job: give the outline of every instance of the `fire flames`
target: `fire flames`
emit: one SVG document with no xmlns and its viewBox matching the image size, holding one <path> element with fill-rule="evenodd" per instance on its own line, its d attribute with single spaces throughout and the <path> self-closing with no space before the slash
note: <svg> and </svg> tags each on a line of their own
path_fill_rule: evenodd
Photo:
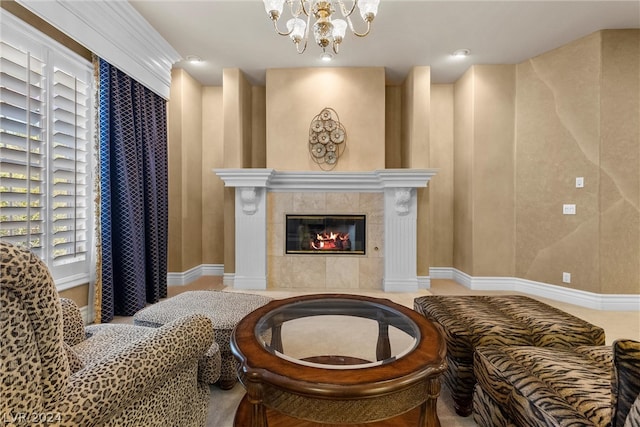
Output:
<svg viewBox="0 0 640 427">
<path fill-rule="evenodd" d="M 316 234 L 315 239 L 312 239 L 310 243 L 311 247 L 316 250 L 350 250 L 351 244 L 349 233 L 345 233 L 329 231 L 324 231 Z"/>
</svg>

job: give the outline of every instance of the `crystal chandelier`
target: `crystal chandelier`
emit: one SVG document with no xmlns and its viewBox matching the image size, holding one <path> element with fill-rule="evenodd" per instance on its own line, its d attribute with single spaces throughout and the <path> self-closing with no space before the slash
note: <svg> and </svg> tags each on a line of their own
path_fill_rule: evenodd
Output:
<svg viewBox="0 0 640 427">
<path fill-rule="evenodd" d="M 348 27 L 355 36 L 362 37 L 368 35 L 371 27 L 371 23 L 376 15 L 380 0 L 354 0 L 351 7 L 347 8 L 343 0 L 263 0 L 266 11 L 274 24 L 275 31 L 281 35 L 289 36 L 296 46 L 298 53 L 303 53 L 306 49 L 311 27 L 315 41 L 323 50 L 322 59 L 331 59 L 331 54 L 326 50 L 330 44 L 333 51 L 336 55 Z M 357 8 L 362 19 L 366 24 L 366 29 L 363 33 L 356 31 L 352 22 L 351 16 Z M 287 3 L 292 17 L 286 22 L 286 31 L 281 31 L 278 27 L 278 22 L 282 14 L 285 2 Z M 332 19 L 336 9 L 340 11 L 342 19 Z M 312 15 L 315 21 L 310 26 Z"/>
</svg>

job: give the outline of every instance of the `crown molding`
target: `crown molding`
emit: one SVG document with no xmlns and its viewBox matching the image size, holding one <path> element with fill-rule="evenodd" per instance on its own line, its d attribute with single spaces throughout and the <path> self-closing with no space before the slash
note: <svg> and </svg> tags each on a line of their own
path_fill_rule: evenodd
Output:
<svg viewBox="0 0 640 427">
<path fill-rule="evenodd" d="M 63 32 L 94 53 L 164 98 L 169 99 L 171 80 L 171 69 L 174 63 L 182 58 L 179 53 L 126 1 L 90 1 L 56 0 L 41 1 L 33 0 L 15 0 L 21 5 Z"/>
</svg>

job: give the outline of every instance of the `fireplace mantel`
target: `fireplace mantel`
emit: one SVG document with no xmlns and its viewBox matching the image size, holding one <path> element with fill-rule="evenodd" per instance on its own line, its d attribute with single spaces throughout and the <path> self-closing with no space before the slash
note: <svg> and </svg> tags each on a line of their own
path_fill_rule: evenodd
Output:
<svg viewBox="0 0 640 427">
<path fill-rule="evenodd" d="M 303 171 L 277 171 L 273 169 L 213 169 L 215 173 L 222 179 L 227 187 L 266 187 L 271 191 L 312 191 L 335 192 L 382 192 L 385 188 L 400 187 L 413 188 L 426 187 L 429 180 L 437 173 L 437 169 L 388 169 L 360 172 L 325 172 Z"/>
<path fill-rule="evenodd" d="M 267 283 L 267 192 L 384 192 L 384 233 L 385 239 L 384 276 L 382 286 L 385 291 L 409 292 L 418 290 L 418 280 L 416 272 L 417 222 L 417 188 L 426 187 L 430 179 L 438 172 L 434 169 L 388 169 L 360 172 L 277 171 L 273 169 L 252 168 L 248 169 L 213 169 L 214 173 L 224 181 L 225 187 L 236 187 L 235 205 L 236 269 L 232 286 L 239 289 L 267 289 Z"/>
</svg>

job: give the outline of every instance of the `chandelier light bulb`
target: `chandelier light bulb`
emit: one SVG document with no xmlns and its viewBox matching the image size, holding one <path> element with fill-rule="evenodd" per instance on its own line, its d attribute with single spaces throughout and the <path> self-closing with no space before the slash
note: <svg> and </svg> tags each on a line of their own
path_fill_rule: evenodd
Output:
<svg viewBox="0 0 640 427">
<path fill-rule="evenodd" d="M 337 19 L 333 20 L 333 36 L 334 42 L 339 43 L 341 42 L 345 35 L 346 34 L 347 26 L 348 25 L 346 21 L 342 19 Z"/>
<path fill-rule="evenodd" d="M 296 44 L 300 42 L 304 36 L 306 25 L 305 21 L 299 18 L 293 18 L 288 20 L 286 25 L 289 32 L 289 36 Z"/>
<path fill-rule="evenodd" d="M 271 19 L 277 20 L 282 13 L 285 0 L 264 0 L 264 4 L 266 12 L 270 15 Z"/>
<path fill-rule="evenodd" d="M 360 14 L 362 18 L 365 22 L 371 22 L 376 16 L 380 0 L 358 0 L 358 6 L 360 10 Z"/>
</svg>

